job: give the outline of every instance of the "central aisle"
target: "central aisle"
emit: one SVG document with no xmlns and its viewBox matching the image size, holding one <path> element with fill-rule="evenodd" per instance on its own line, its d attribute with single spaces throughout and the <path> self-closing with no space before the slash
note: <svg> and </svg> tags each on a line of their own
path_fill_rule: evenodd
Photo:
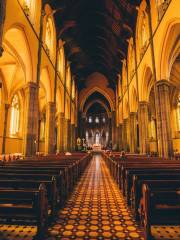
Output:
<svg viewBox="0 0 180 240">
<path fill-rule="evenodd" d="M 143 239 L 140 231 L 131 216 L 129 211 L 127 209 L 120 191 L 110 175 L 105 163 L 100 155 L 95 155 L 92 160 L 88 168 L 81 178 L 71 197 L 64 208 L 58 213 L 58 218 L 52 227 L 49 228 L 48 239 L 94 239 Z"/>
</svg>

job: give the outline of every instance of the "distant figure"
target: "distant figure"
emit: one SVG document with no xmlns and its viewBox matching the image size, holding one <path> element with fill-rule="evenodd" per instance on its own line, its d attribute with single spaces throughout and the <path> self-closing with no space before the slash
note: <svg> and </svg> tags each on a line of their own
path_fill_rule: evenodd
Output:
<svg viewBox="0 0 180 240">
<path fill-rule="evenodd" d="M 122 151 L 120 156 L 120 160 L 126 160 L 127 158 L 125 151 Z"/>
</svg>

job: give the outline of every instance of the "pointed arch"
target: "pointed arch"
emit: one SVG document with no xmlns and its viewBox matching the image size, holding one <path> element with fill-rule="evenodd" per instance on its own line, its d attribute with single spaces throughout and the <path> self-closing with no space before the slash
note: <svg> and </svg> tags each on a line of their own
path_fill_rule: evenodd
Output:
<svg viewBox="0 0 180 240">
<path fill-rule="evenodd" d="M 85 103 L 89 96 L 93 94 L 94 92 L 98 92 L 102 94 L 104 96 L 105 96 L 110 105 L 111 109 L 111 111 L 114 111 L 115 107 L 114 109 L 114 104 L 111 99 L 111 98 L 108 94 L 107 92 L 102 89 L 98 87 L 94 87 L 92 88 L 87 92 L 85 97 L 84 97 L 80 103 L 80 110 L 83 111 Z"/>
</svg>

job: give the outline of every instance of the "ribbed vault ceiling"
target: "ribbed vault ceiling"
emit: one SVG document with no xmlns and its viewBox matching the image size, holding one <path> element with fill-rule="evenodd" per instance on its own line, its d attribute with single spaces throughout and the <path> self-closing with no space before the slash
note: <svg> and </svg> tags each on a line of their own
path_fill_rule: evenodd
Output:
<svg viewBox="0 0 180 240">
<path fill-rule="evenodd" d="M 121 72 L 122 62 L 120 61 L 126 57 L 128 44 L 127 39 L 134 33 L 137 14 L 136 7 L 140 4 L 140 0 L 89 0 L 91 1 L 83 0 L 47 0 L 44 2 L 49 2 L 54 9 L 60 9 L 55 14 L 55 18 L 58 35 L 61 38 L 65 41 L 65 54 L 71 64 L 71 71 L 78 85 L 79 89 L 83 89 L 86 78 L 94 72 L 99 72 L 105 75 L 109 81 L 109 86 L 115 89 L 115 85 L 117 80 L 117 74 Z"/>
</svg>

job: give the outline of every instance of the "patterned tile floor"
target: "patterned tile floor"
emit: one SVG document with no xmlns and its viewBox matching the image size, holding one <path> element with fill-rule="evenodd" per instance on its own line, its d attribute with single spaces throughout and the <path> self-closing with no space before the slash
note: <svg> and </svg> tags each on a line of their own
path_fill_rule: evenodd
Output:
<svg viewBox="0 0 180 240">
<path fill-rule="evenodd" d="M 112 179 L 106 166 L 102 158 L 98 155 L 96 155 L 91 162 L 89 167 L 81 178 L 79 182 L 64 208 L 59 211 L 57 218 L 49 228 L 46 238 L 41 240 L 68 240 L 72 239 L 81 240 L 92 239 L 103 240 L 110 239 L 114 240 L 118 239 L 122 239 L 126 240 L 131 239 L 136 239 L 140 240 L 144 239 L 141 231 L 131 215 L 130 211 L 128 210 L 124 201 L 122 195 L 117 186 Z M 0 225 L 0 240 L 31 240 L 36 232 L 36 227 L 10 226 Z M 152 230 L 154 237 L 159 240 L 163 239 L 170 240 L 168 239 L 180 240 L 180 228 L 166 227 L 154 227 Z"/>
<path fill-rule="evenodd" d="M 54 225 L 49 230 L 49 239 L 95 239 L 144 239 L 141 232 L 135 222 L 132 218 L 130 213 L 127 209 L 117 185 L 113 181 L 105 164 L 101 157 L 96 155 L 90 165 L 89 169 L 84 174 L 71 197 L 64 208 L 59 213 L 58 219 Z"/>
</svg>

